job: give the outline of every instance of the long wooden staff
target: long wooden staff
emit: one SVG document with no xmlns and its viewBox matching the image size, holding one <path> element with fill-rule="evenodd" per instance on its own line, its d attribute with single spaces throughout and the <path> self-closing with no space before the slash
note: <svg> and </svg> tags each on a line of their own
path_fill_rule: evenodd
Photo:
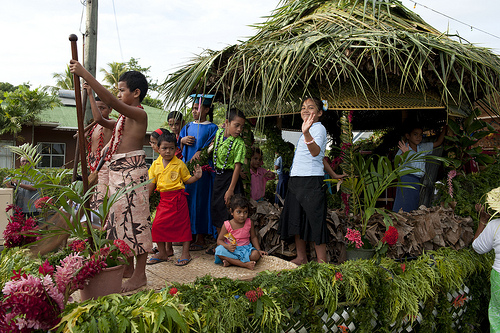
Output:
<svg viewBox="0 0 500 333">
<path fill-rule="evenodd" d="M 87 165 L 85 145 L 84 134 L 84 119 L 82 107 L 82 102 L 80 88 L 80 80 L 79 75 L 73 74 L 74 81 L 75 97 L 77 113 L 78 131 L 78 145 L 80 152 L 81 167 L 82 171 L 83 185 L 83 190 L 85 194 L 88 190 L 88 178 Z M 68 37 L 71 43 L 72 59 L 78 61 L 77 43 L 78 37 L 74 34 L 72 34 Z M 91 234 L 91 222 L 86 218 L 87 228 L 87 232 L 89 236 L 89 244 L 92 249 L 93 245 Z M 84 204 L 84 206 L 87 210 L 90 209 L 90 203 L 87 199 Z"/>
<path fill-rule="evenodd" d="M 79 147 L 78 130 L 77 132 L 73 137 L 77 139 L 76 146 L 74 160 L 74 165 L 73 169 L 72 182 L 76 181 L 77 176 L 77 172 L 79 161 L 80 152 Z M 87 91 L 85 90 L 84 89 L 83 94 L 82 109 L 84 110 L 86 109 L 87 97 Z M 95 121 L 94 120 L 91 124 L 85 127 L 84 132 L 86 132 L 95 125 Z"/>
</svg>

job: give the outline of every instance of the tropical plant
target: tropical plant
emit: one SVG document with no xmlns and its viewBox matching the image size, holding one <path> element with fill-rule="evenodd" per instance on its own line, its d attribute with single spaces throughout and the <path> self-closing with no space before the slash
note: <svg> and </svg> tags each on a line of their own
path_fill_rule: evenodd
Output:
<svg viewBox="0 0 500 333">
<path fill-rule="evenodd" d="M 67 90 L 74 90 L 74 77 L 72 73 L 70 72 L 69 65 L 67 65 L 64 73 L 53 73 L 53 79 L 56 79 L 56 85 L 52 88 L 52 92 L 54 93 L 60 89 Z"/>
<path fill-rule="evenodd" d="M 40 114 L 43 109 L 51 109 L 60 104 L 59 100 L 55 96 L 51 96 L 41 88 L 37 88 L 31 91 L 27 86 L 21 85 L 15 91 L 5 93 L 3 102 L 0 99 L 0 135 L 8 133 L 13 134 L 17 141 L 17 134 L 22 130 L 22 126 L 28 124 L 32 125 L 32 144 L 34 141 L 34 127 L 36 123 L 40 121 Z"/>
<path fill-rule="evenodd" d="M 115 96 L 118 94 L 118 85 L 119 79 L 128 69 L 125 63 L 116 62 L 112 62 L 107 64 L 110 69 L 100 68 L 100 72 L 104 74 L 103 80 L 107 83 L 104 87 L 111 91 Z"/>
<path fill-rule="evenodd" d="M 477 144 L 480 140 L 488 135 L 496 132 L 496 130 L 488 123 L 477 118 L 481 113 L 479 109 L 476 109 L 465 118 L 460 118 L 455 120 L 451 119 L 449 120 L 448 125 L 454 135 L 445 137 L 449 144 L 445 146 L 448 157 L 452 162 L 455 169 L 463 171 L 466 171 L 465 168 L 472 160 L 482 165 L 490 164 L 495 162 L 495 159 L 487 154 L 483 153 L 482 147 Z"/>
<path fill-rule="evenodd" d="M 367 157 L 353 151 L 352 158 L 348 161 L 353 169 L 353 174 L 346 178 L 340 181 L 340 188 L 350 196 L 350 202 L 354 203 L 350 208 L 355 215 L 360 213 L 362 224 L 361 236 L 365 235 L 368 223 L 371 217 L 376 213 L 382 214 L 387 228 L 392 225 L 392 221 L 385 208 L 376 208 L 377 200 L 390 187 L 413 188 L 412 184 L 397 182 L 402 176 L 414 173 L 419 170 L 406 166 L 410 163 L 430 159 L 446 161 L 445 159 L 433 156 L 424 156 L 420 153 L 410 154 L 409 151 L 401 155 L 397 155 L 392 163 L 387 156 L 372 155 Z M 338 180 L 329 179 L 325 181 L 338 182 Z"/>
</svg>

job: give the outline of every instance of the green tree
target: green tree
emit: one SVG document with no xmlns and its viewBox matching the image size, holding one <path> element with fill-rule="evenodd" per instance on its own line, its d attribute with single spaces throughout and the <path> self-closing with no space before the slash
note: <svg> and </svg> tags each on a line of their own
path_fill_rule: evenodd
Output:
<svg viewBox="0 0 500 333">
<path fill-rule="evenodd" d="M 32 126 L 32 145 L 34 142 L 34 125 L 40 121 L 40 114 L 43 109 L 52 108 L 60 104 L 60 103 L 57 97 L 49 95 L 44 89 L 38 88 L 31 90 L 25 85 L 20 85 L 15 91 L 4 93 L 4 101 L 0 100 L 0 135 L 8 133 L 13 134 L 17 142 L 17 135 L 22 129 L 22 125 L 31 124 Z"/>
<path fill-rule="evenodd" d="M 19 88 L 19 86 L 15 86 L 10 83 L 6 82 L 0 82 L 0 100 L 1 100 L 6 92 L 12 92 Z M 29 89 L 29 84 L 27 83 L 23 83 L 22 85 L 28 87 Z"/>
<path fill-rule="evenodd" d="M 70 71 L 68 64 L 64 73 L 54 73 L 52 74 L 54 79 L 56 79 L 56 85 L 52 87 L 51 86 L 52 93 L 56 93 L 59 89 L 70 90 L 74 90 L 74 82 L 73 75 Z"/>
<path fill-rule="evenodd" d="M 102 84 L 116 96 L 118 93 L 118 85 L 119 79 L 123 73 L 125 73 L 128 69 L 127 64 L 118 62 L 112 62 L 107 64 L 110 69 L 100 68 L 100 72 L 104 74 L 104 81 L 108 84 Z"/>
</svg>

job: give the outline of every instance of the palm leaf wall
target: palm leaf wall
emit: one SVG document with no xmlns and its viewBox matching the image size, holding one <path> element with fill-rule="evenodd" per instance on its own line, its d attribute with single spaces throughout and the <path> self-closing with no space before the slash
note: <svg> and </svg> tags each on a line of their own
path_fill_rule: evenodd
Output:
<svg viewBox="0 0 500 333">
<path fill-rule="evenodd" d="M 297 105 L 304 96 L 320 96 L 329 101 L 330 109 L 345 110 L 351 109 L 377 110 L 430 108 L 456 110 L 467 113 L 477 100 L 496 93 L 499 89 L 500 59 L 488 49 L 475 46 L 457 36 L 451 36 L 439 32 L 397 1 L 357 0 L 283 0 L 266 22 L 256 26 L 257 34 L 248 40 L 219 51 L 208 50 L 171 75 L 162 85 L 162 94 L 167 105 L 183 103 L 187 95 L 194 93 L 216 93 L 216 99 L 242 109 L 251 117 L 292 113 L 298 110 Z M 407 101 L 413 99 L 415 106 Z"/>
</svg>

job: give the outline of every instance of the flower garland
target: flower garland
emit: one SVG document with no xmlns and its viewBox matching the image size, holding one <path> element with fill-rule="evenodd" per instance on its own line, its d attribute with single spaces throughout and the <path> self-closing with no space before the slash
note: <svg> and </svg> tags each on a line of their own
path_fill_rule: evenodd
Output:
<svg viewBox="0 0 500 333">
<path fill-rule="evenodd" d="M 214 166 L 216 174 L 222 174 L 225 169 L 226 169 L 229 157 L 231 153 L 233 143 L 234 143 L 235 139 L 233 138 L 229 138 L 226 140 L 230 140 L 229 143 L 228 151 L 222 168 L 218 170 L 217 163 L 217 158 L 218 154 L 217 153 L 220 146 L 223 142 L 221 144 L 221 140 L 223 131 L 220 131 L 216 136 L 216 138 L 214 146 L 214 154 L 213 156 Z"/>
<path fill-rule="evenodd" d="M 96 170 L 101 158 L 102 150 L 104 146 L 104 127 L 98 124 L 95 124 L 89 132 L 87 139 L 87 150 L 90 155 L 92 152 L 92 137 L 93 133 L 97 126 L 100 126 L 99 131 L 98 141 L 98 145 L 96 150 L 94 154 L 95 158 L 93 162 L 89 160 L 89 166 L 92 173 Z"/>
<path fill-rule="evenodd" d="M 115 127 L 113 131 L 112 138 L 111 138 L 108 151 L 106 155 L 106 161 L 109 161 L 111 158 L 116 152 L 121 141 L 121 139 L 125 125 L 125 122 L 126 118 L 124 115 L 120 115 L 115 125 Z M 143 109 L 144 109 L 140 104 L 136 107 Z M 119 126 L 118 128 L 117 130 L 117 126 Z"/>
</svg>

